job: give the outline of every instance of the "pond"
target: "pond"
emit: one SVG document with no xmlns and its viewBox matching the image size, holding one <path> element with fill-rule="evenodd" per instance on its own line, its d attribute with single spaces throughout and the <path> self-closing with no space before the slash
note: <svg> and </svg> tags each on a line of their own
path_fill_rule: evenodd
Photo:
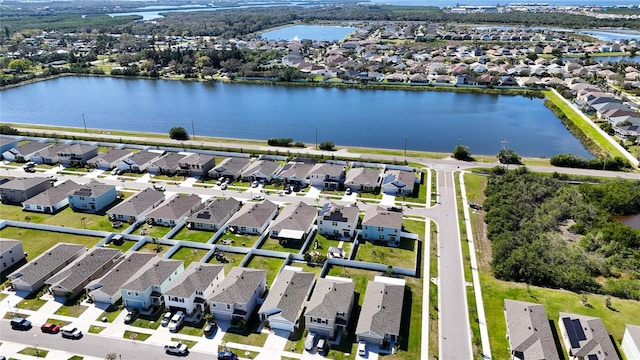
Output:
<svg viewBox="0 0 640 360">
<path fill-rule="evenodd" d="M 614 219 L 623 223 L 633 228 L 640 229 L 640 214 L 634 214 L 636 215 L 619 216 L 615 216 L 613 217 Z"/>
<path fill-rule="evenodd" d="M 473 154 L 497 155 L 506 140 L 510 148 L 523 156 L 550 157 L 558 153 L 570 153 L 590 157 L 588 152 L 543 103 L 542 99 L 502 95 L 466 94 L 450 92 L 356 89 L 243 84 L 69 76 L 8 89 L 0 91 L 0 108 L 3 122 L 83 127 L 83 113 L 88 128 L 167 133 L 172 126 L 183 126 L 191 132 L 193 123 L 196 135 L 265 140 L 272 137 L 285 137 L 310 144 L 331 141 L 338 145 L 399 149 L 417 150 L 450 153 L 459 141 L 468 146 Z"/>
<path fill-rule="evenodd" d="M 357 29 L 353 27 L 333 26 L 305 25 L 297 25 L 293 26 L 289 26 L 266 32 L 262 34 L 262 38 L 269 40 L 301 40 L 306 39 L 315 41 L 319 41 L 323 40 L 332 42 L 342 40 L 350 33 Z"/>
</svg>

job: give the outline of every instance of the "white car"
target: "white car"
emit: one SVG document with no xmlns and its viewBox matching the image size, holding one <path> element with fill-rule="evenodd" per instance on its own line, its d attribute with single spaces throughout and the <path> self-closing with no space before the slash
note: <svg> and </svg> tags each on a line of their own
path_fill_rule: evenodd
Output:
<svg viewBox="0 0 640 360">
<path fill-rule="evenodd" d="M 251 183 L 251 187 L 253 188 L 257 188 L 259 186 L 259 182 L 258 181 L 254 181 Z"/>
<path fill-rule="evenodd" d="M 304 345 L 305 349 L 305 350 L 309 351 L 313 350 L 314 346 L 315 346 L 316 334 L 311 332 L 310 331 L 305 339 Z"/>
<path fill-rule="evenodd" d="M 182 324 L 184 320 L 184 315 L 183 311 L 177 311 L 173 316 L 170 321 L 168 327 L 170 332 L 177 332 Z"/>
<path fill-rule="evenodd" d="M 164 346 L 165 351 L 167 354 L 186 355 L 188 352 L 188 346 L 180 342 L 176 342 Z"/>
<path fill-rule="evenodd" d="M 360 341 L 359 340 L 357 350 L 358 348 L 358 355 L 361 356 L 366 356 L 367 354 L 367 349 L 366 342 L 362 341 Z"/>
<path fill-rule="evenodd" d="M 265 198 L 265 196 L 261 194 L 253 194 L 252 197 L 253 200 L 264 200 Z"/>
<path fill-rule="evenodd" d="M 60 332 L 63 338 L 68 338 L 77 339 L 81 337 L 82 337 L 82 332 L 77 328 L 73 326 L 69 325 L 65 326 L 63 326 L 60 330 Z"/>
</svg>

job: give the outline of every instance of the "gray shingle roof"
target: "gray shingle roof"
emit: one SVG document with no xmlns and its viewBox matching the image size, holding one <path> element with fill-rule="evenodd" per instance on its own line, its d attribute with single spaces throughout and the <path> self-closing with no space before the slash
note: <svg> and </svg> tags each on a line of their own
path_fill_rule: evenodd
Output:
<svg viewBox="0 0 640 360">
<path fill-rule="evenodd" d="M 58 286 L 66 289 L 72 291 L 82 284 L 87 278 L 106 265 L 113 262 L 121 253 L 120 249 L 97 248 L 93 248 L 70 264 L 61 271 L 47 280 L 45 283 L 51 286 Z"/>
<path fill-rule="evenodd" d="M 270 315 L 277 314 L 292 323 L 295 323 L 301 312 L 303 304 L 310 289 L 314 282 L 315 274 L 299 271 L 287 270 L 283 270 L 278 276 L 275 282 L 270 289 L 268 295 L 260 309 L 259 313 L 266 313 Z"/>
<path fill-rule="evenodd" d="M 334 176 L 338 176 L 345 170 L 345 166 L 327 163 L 319 163 L 314 165 L 314 167 L 310 170 L 308 175 L 315 174 Z"/>
<path fill-rule="evenodd" d="M 303 179 L 307 176 L 314 165 L 306 163 L 298 162 L 290 162 L 285 165 L 279 173 L 277 177 L 284 178 L 288 178 L 295 177 Z"/>
<path fill-rule="evenodd" d="M 328 211 L 321 216 L 322 220 L 349 223 L 355 222 L 359 215 L 359 211 L 357 207 L 345 206 L 335 204 L 331 204 L 331 206 Z"/>
<path fill-rule="evenodd" d="M 163 295 L 174 296 L 185 298 L 190 297 L 196 290 L 204 292 L 219 274 L 224 271 L 224 266 L 220 265 L 206 264 L 195 262 L 193 262 L 181 273 L 172 285 L 167 290 Z"/>
<path fill-rule="evenodd" d="M 274 175 L 277 170 L 278 172 L 280 165 L 278 162 L 269 160 L 257 160 L 248 167 L 242 174 L 243 177 L 248 177 L 255 174 L 260 173 L 266 175 Z"/>
<path fill-rule="evenodd" d="M 178 194 L 177 196 L 153 210 L 148 215 L 149 218 L 169 219 L 178 219 L 187 214 L 192 209 L 202 202 L 202 200 L 198 195 L 194 194 L 186 195 Z"/>
<path fill-rule="evenodd" d="M 276 218 L 272 224 L 269 230 L 281 231 L 286 229 L 289 230 L 293 230 L 306 231 L 315 222 L 318 212 L 316 208 L 312 206 L 310 206 L 303 202 L 299 202 L 298 204 L 291 204 L 285 207 Z"/>
<path fill-rule="evenodd" d="M 266 281 L 266 271 L 262 270 L 238 267 L 234 267 L 220 284 L 216 288 L 208 300 L 210 301 L 229 304 L 238 303 L 247 303 L 262 281 Z"/>
<path fill-rule="evenodd" d="M 555 344 L 553 335 L 545 309 L 544 305 L 532 303 L 505 299 L 504 305 L 510 345 L 512 354 L 520 353 L 526 359 L 545 359 L 550 360 L 559 359 L 559 355 Z"/>
<path fill-rule="evenodd" d="M 103 154 L 99 154 L 88 161 L 88 163 L 92 163 L 101 160 L 110 163 L 114 162 L 132 154 L 132 152 L 128 150 L 122 149 L 112 149 L 107 152 Z"/>
<path fill-rule="evenodd" d="M 367 333 L 374 333 L 383 338 L 387 334 L 399 336 L 401 322 L 404 293 L 404 286 L 394 285 L 373 281 L 369 281 L 367 287 L 358 323 L 356 329 L 356 334 Z"/>
<path fill-rule="evenodd" d="M 50 146 L 41 150 L 40 150 L 33 154 L 33 155 L 37 155 L 42 157 L 49 158 L 57 157 L 59 152 L 67 148 L 68 146 L 69 145 L 61 144 L 55 144 L 57 145 Z"/>
<path fill-rule="evenodd" d="M 68 180 L 55 187 L 47 189 L 43 192 L 36 195 L 24 201 L 25 204 L 34 205 L 48 206 L 52 206 L 67 198 L 67 194 L 72 191 L 80 188 L 80 185 L 76 183 L 71 180 Z"/>
<path fill-rule="evenodd" d="M 0 189 L 11 189 L 19 191 L 23 191 L 31 188 L 45 182 L 50 182 L 49 178 L 43 177 L 32 177 L 28 178 L 22 177 L 17 177 L 6 182 L 0 185 Z"/>
<path fill-rule="evenodd" d="M 183 159 L 188 156 L 183 154 L 175 153 L 171 152 L 173 153 L 169 153 L 162 157 L 154 161 L 152 164 L 160 168 L 174 168 L 178 167 L 178 163 Z"/>
<path fill-rule="evenodd" d="M 82 185 L 79 189 L 70 192 L 69 195 L 78 196 L 97 198 L 111 190 L 115 188 L 115 186 L 102 183 L 94 180 L 87 184 Z"/>
<path fill-rule="evenodd" d="M 230 157 L 223 160 L 210 171 L 211 174 L 216 173 L 228 172 L 232 174 L 239 174 L 241 170 L 249 164 L 250 160 L 251 159 L 245 158 Z"/>
<path fill-rule="evenodd" d="M 161 155 L 160 153 L 147 151 L 141 151 L 137 153 L 136 153 L 125 159 L 124 160 L 125 162 L 129 164 L 133 164 L 142 165 L 155 159 L 160 157 Z"/>
<path fill-rule="evenodd" d="M 363 185 L 375 186 L 379 184 L 380 171 L 379 169 L 363 168 L 352 168 L 346 173 L 345 183 L 353 183 Z"/>
<path fill-rule="evenodd" d="M 341 281 L 336 279 L 320 278 L 317 282 L 312 295 L 308 304 L 305 316 L 310 316 L 316 318 L 331 319 L 335 319 L 338 313 L 348 313 L 354 297 L 355 283 L 351 281 Z"/>
<path fill-rule="evenodd" d="M 270 220 L 272 215 L 277 210 L 278 206 L 267 200 L 260 203 L 252 203 L 246 204 L 229 220 L 229 224 L 233 224 L 233 226 L 238 226 L 252 227 L 261 228 L 266 222 Z"/>
<path fill-rule="evenodd" d="M 102 277 L 91 282 L 86 288 L 94 289 L 101 285 L 100 290 L 106 294 L 112 296 L 119 292 L 122 285 L 131 279 L 133 275 L 146 265 L 151 259 L 156 258 L 155 254 L 151 253 L 135 252 L 131 252 L 127 257 Z"/>
<path fill-rule="evenodd" d="M 98 150 L 98 146 L 85 144 L 76 143 L 68 146 L 63 149 L 59 149 L 58 152 L 61 156 L 65 154 L 83 155 L 92 151 Z"/>
<path fill-rule="evenodd" d="M 43 143 L 35 142 L 31 141 L 18 146 L 14 149 L 18 151 L 19 154 L 26 155 L 32 154 L 38 151 L 40 151 L 48 147 L 54 146 L 53 145 L 53 143 Z"/>
<path fill-rule="evenodd" d="M 241 202 L 233 198 L 228 198 L 224 199 L 215 199 L 201 210 L 188 217 L 187 222 L 193 222 L 205 224 L 218 224 L 220 223 L 239 208 Z"/>
<path fill-rule="evenodd" d="M 123 202 L 114 207 L 107 212 L 110 214 L 115 214 L 129 216 L 137 216 L 157 202 L 164 198 L 165 194 L 150 187 L 145 189 Z"/>
<path fill-rule="evenodd" d="M 145 291 L 151 286 L 159 286 L 173 273 L 182 265 L 183 261 L 179 260 L 164 259 L 156 257 L 154 257 L 151 261 L 147 262 L 137 273 L 133 275 L 131 280 L 122 286 L 121 289 L 137 291 Z"/>
<path fill-rule="evenodd" d="M 363 219 L 362 224 L 363 225 L 378 227 L 395 228 L 402 229 L 402 220 L 403 216 L 401 212 L 389 211 L 381 207 L 377 206 L 368 208 Z"/>
<path fill-rule="evenodd" d="M 387 170 L 383 176 L 383 184 L 393 183 L 397 183 L 399 182 L 408 186 L 413 187 L 416 177 L 415 173 L 413 172 L 401 170 Z"/>
<path fill-rule="evenodd" d="M 619 358 L 612 342 L 602 320 L 599 318 L 569 313 L 559 312 L 559 326 L 564 327 L 567 332 L 576 331 L 581 331 L 585 337 L 577 337 L 577 344 L 578 346 L 567 350 L 571 352 L 572 356 L 588 358 L 588 356 L 593 354 L 597 356 L 597 359 L 612 360 L 618 360 Z M 567 329 L 565 323 L 570 324 L 571 328 Z M 598 357 L 597 353 L 603 355 Z"/>
<path fill-rule="evenodd" d="M 59 243 L 10 275 L 8 277 L 15 278 L 19 274 L 23 274 L 19 278 L 27 284 L 33 284 L 42 279 L 53 270 L 63 265 L 81 252 L 87 249 L 84 245 L 71 244 L 63 243 Z"/>
<path fill-rule="evenodd" d="M 14 247 L 17 243 L 21 243 L 23 241 L 19 240 L 3 238 L 0 238 L 0 253 L 2 253 L 9 249 Z"/>
</svg>

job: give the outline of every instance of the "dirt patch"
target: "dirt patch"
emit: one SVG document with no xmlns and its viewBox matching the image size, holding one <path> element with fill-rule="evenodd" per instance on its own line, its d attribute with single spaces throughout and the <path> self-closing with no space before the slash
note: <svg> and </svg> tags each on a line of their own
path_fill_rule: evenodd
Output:
<svg viewBox="0 0 640 360">
<path fill-rule="evenodd" d="M 573 233 L 569 230 L 570 227 L 575 224 L 574 220 L 569 219 L 559 223 L 559 230 L 563 238 L 570 242 L 574 243 L 579 241 L 581 235 Z"/>
</svg>

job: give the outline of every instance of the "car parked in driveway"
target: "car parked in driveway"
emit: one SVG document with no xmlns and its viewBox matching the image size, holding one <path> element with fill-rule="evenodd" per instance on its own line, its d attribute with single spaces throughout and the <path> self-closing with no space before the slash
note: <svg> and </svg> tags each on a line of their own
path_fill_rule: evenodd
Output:
<svg viewBox="0 0 640 360">
<path fill-rule="evenodd" d="M 133 309 L 128 311 L 128 312 L 124 320 L 124 323 L 127 324 L 131 324 L 136 319 L 139 314 L 139 309 L 135 308 Z"/>
<path fill-rule="evenodd" d="M 168 326 L 169 323 L 171 319 L 172 315 L 172 313 L 170 312 L 165 312 L 163 316 L 161 322 L 161 326 L 165 327 Z"/>
<path fill-rule="evenodd" d="M 181 326 L 184 320 L 184 312 L 180 310 L 175 313 L 171 319 L 168 326 L 170 332 L 177 332 Z"/>
<path fill-rule="evenodd" d="M 63 327 L 59 330 L 63 338 L 79 339 L 83 336 L 82 332 L 77 328 L 71 325 L 68 325 Z"/>
<path fill-rule="evenodd" d="M 363 357 L 367 355 L 367 347 L 366 342 L 362 341 L 359 341 L 358 344 L 357 348 L 358 350 L 358 355 Z"/>
<path fill-rule="evenodd" d="M 175 343 L 168 344 L 164 346 L 165 351 L 167 354 L 180 355 L 187 355 L 188 353 L 188 346 L 180 342 L 173 342 Z"/>
<path fill-rule="evenodd" d="M 315 346 L 316 334 L 311 332 L 310 331 L 305 339 L 304 345 L 305 349 L 305 350 L 309 351 L 313 350 L 314 346 Z"/>
<path fill-rule="evenodd" d="M 40 327 L 42 332 L 45 333 L 56 334 L 60 331 L 60 327 L 58 325 L 51 323 L 48 323 L 44 324 Z"/>
<path fill-rule="evenodd" d="M 31 329 L 32 325 L 30 321 L 25 318 L 19 317 L 15 317 L 11 319 L 11 325 L 12 329 L 17 330 L 27 330 Z"/>
<path fill-rule="evenodd" d="M 209 337 L 213 336 L 217 328 L 217 324 L 214 322 L 208 322 L 204 329 L 204 335 L 208 337 Z"/>
</svg>

